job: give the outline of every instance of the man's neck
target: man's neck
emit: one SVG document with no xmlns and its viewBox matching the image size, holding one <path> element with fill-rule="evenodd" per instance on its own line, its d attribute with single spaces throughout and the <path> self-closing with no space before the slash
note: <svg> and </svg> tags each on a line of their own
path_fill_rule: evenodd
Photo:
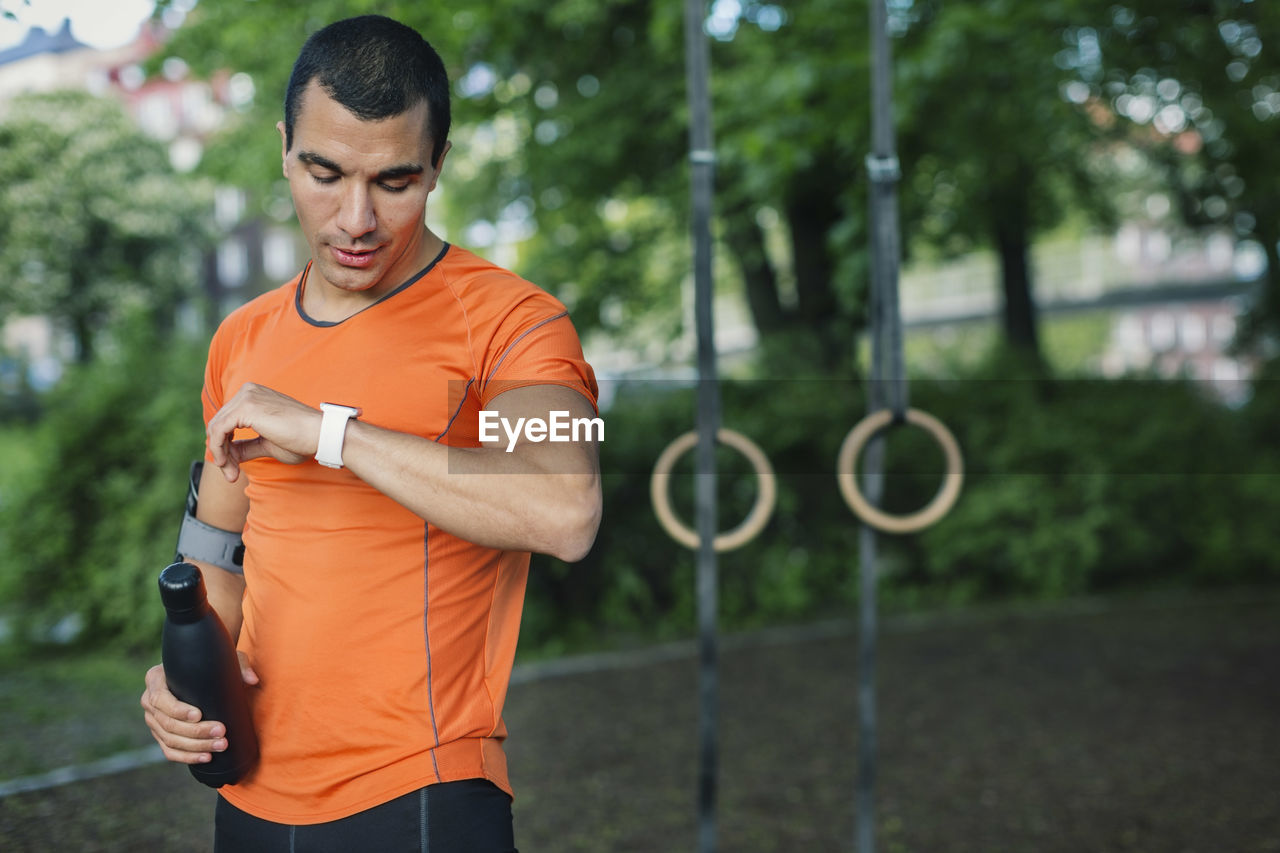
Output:
<svg viewBox="0 0 1280 853">
<path fill-rule="evenodd" d="M 387 278 L 367 290 L 348 290 L 337 286 L 325 279 L 316 262 L 311 264 L 302 284 L 301 306 L 308 316 L 317 321 L 325 323 L 339 323 L 371 306 L 408 281 L 437 257 L 444 246 L 444 242 L 428 229 L 424 229 L 423 238 L 409 263 L 397 264 Z"/>
</svg>

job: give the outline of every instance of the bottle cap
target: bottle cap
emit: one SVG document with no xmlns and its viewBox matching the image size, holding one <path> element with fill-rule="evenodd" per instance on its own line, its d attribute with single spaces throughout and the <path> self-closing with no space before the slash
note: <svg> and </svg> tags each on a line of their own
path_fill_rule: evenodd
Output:
<svg viewBox="0 0 1280 853">
<path fill-rule="evenodd" d="M 178 562 L 166 567 L 161 573 L 158 580 L 162 602 L 166 609 L 172 613 L 179 613 L 199 609 L 205 605 L 207 598 L 202 576 L 198 568 L 188 562 Z"/>
</svg>

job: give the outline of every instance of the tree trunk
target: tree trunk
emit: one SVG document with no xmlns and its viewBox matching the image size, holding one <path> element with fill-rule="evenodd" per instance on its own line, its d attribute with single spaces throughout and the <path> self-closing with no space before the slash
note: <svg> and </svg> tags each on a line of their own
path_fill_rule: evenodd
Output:
<svg viewBox="0 0 1280 853">
<path fill-rule="evenodd" d="M 91 268 L 89 263 L 78 258 L 70 272 L 70 298 L 67 304 L 67 314 L 76 348 L 75 361 L 80 364 L 87 364 L 93 360 L 94 354 L 95 333 L 94 310 L 89 292 L 89 282 L 84 271 Z"/>
<path fill-rule="evenodd" d="M 749 205 L 740 205 L 725 212 L 723 220 L 725 242 L 742 274 L 747 301 L 757 333 L 762 337 L 784 329 L 788 319 L 781 303 L 778 290 L 778 278 L 765 249 L 765 235 Z"/>
<path fill-rule="evenodd" d="M 1002 210 L 994 223 L 994 240 L 1000 261 L 1003 301 L 1003 330 L 1007 344 L 1014 350 L 1025 355 L 1037 364 L 1042 361 L 1038 332 L 1037 312 L 1033 296 L 1029 260 L 1029 240 L 1025 217 L 1015 208 Z"/>
<path fill-rule="evenodd" d="M 1280 244 L 1280 234 L 1277 229 L 1258 227 L 1256 235 L 1263 245 L 1267 263 L 1264 274 L 1263 291 L 1258 309 L 1261 314 L 1259 327 L 1275 334 L 1280 334 Z"/>
<path fill-rule="evenodd" d="M 77 312 L 71 318 L 71 330 L 76 349 L 75 360 L 78 364 L 87 364 L 93 360 L 94 354 L 94 331 L 90 319 L 85 312 Z"/>
<path fill-rule="evenodd" d="M 839 321 L 839 306 L 833 285 L 834 266 L 827 244 L 829 234 L 839 220 L 840 212 L 835 192 L 829 185 L 797 189 L 786 202 L 785 211 L 790 230 L 797 291 L 797 319 L 803 330 L 816 336 L 822 368 L 828 370 L 844 368 L 852 350 L 847 329 Z"/>
</svg>

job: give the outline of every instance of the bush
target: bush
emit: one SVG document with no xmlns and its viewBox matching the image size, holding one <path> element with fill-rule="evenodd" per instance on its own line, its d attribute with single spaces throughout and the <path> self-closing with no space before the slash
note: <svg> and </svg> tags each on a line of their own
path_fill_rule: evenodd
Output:
<svg viewBox="0 0 1280 853">
<path fill-rule="evenodd" d="M 695 553 L 674 542 L 658 524 L 650 499 L 650 477 L 655 461 L 672 439 L 696 427 L 696 388 L 638 381 L 619 388 L 614 404 L 605 413 L 606 439 L 601 446 L 605 512 L 597 542 L 585 560 L 571 565 L 536 556 L 530 579 L 521 647 L 546 652 L 635 638 L 650 640 L 689 636 L 696 621 Z M 767 454 L 778 478 L 778 508 L 762 534 L 744 547 L 718 556 L 721 624 L 731 630 L 840 612 L 854 598 L 856 529 L 836 492 L 833 468 L 836 451 L 860 404 L 854 383 L 811 380 L 730 382 L 722 384 L 722 425 L 746 434 Z M 758 488 L 748 463 L 735 451 L 722 447 L 717 452 L 719 531 L 737 526 L 749 512 Z M 693 450 L 678 461 L 671 481 L 672 507 L 688 527 L 695 527 Z M 843 403 L 833 393 L 845 393 Z"/>
<path fill-rule="evenodd" d="M 1270 520 L 1280 514 L 1276 443 L 1250 434 L 1245 418 L 1215 400 L 1201 383 L 1139 380 L 1110 381 L 1035 381 L 982 383 L 967 395 L 980 411 L 953 410 L 941 415 L 956 425 L 973 471 L 959 505 L 948 518 L 910 544 L 919 567 L 913 581 L 950 589 L 959 597 L 1052 597 L 1151 585 L 1259 582 L 1277 578 L 1276 539 Z"/>
<path fill-rule="evenodd" d="M 32 434 L 37 459 L 0 502 L 0 588 L 19 639 L 34 643 L 47 640 L 53 627 L 71 618 L 82 642 L 109 642 L 136 649 L 157 646 L 162 616 L 154 579 L 173 556 L 190 462 L 202 453 L 200 390 L 204 349 L 191 342 L 161 341 L 150 334 L 138 334 L 113 355 L 104 355 L 90 365 L 74 368 L 48 396 L 44 417 Z"/>
<path fill-rule="evenodd" d="M 911 382 L 912 404 L 936 415 L 953 430 L 965 453 L 968 477 L 958 504 L 938 525 L 917 536 L 880 538 L 881 587 L 886 605 L 904 607 L 1010 598 L 1042 599 L 1157 585 L 1214 585 L 1273 582 L 1280 576 L 1275 518 L 1280 517 L 1280 403 L 1264 381 L 1243 409 L 1224 407 L 1192 382 L 1056 380 L 1030 375 L 998 381 L 978 378 Z M 154 649 L 161 619 L 154 579 L 173 554 L 188 464 L 201 453 L 199 396 L 203 348 L 143 338 L 111 358 L 72 372 L 45 402 L 46 415 L 33 436 L 36 452 L 0 500 L 0 592 L 23 636 L 44 636 L 57 621 L 75 613 L 86 640 Z M 756 440 L 778 474 L 778 508 L 763 534 L 740 550 L 719 555 L 720 624 L 727 630 L 853 614 L 858 596 L 858 525 L 839 495 L 833 468 L 842 439 L 864 410 L 863 389 L 852 380 L 726 381 L 721 387 L 722 423 Z M 522 650 L 534 654 L 690 636 L 695 626 L 695 555 L 666 536 L 650 507 L 649 479 L 654 462 L 671 439 L 695 426 L 695 387 L 640 382 L 621 387 L 606 414 L 606 439 L 601 447 L 605 509 L 599 537 L 589 556 L 575 565 L 535 556 L 522 633 Z M 942 456 L 920 429 L 895 429 L 888 432 L 886 508 L 901 513 L 924 505 L 938 488 Z M 756 484 L 742 456 L 725 448 L 718 453 L 720 530 L 739 524 L 755 498 Z M 692 451 L 676 467 L 671 496 L 677 515 L 694 525 Z"/>
<path fill-rule="evenodd" d="M 880 538 L 881 592 L 889 606 L 918 606 L 1012 598 L 1048 599 L 1134 588 L 1274 582 L 1280 575 L 1274 518 L 1280 517 L 1280 445 L 1275 434 L 1274 399 L 1261 392 L 1243 412 L 1224 406 L 1196 382 L 1143 380 L 1058 380 L 987 364 L 978 374 L 1015 375 L 1019 378 L 911 382 L 911 403 L 940 417 L 955 433 L 966 457 L 967 479 L 959 503 L 941 523 L 917 536 Z M 860 387 L 851 381 L 725 382 L 722 423 L 752 437 L 767 453 L 779 477 L 778 507 L 769 526 L 755 542 L 720 557 L 720 619 L 727 630 L 853 613 L 858 595 L 858 525 L 838 493 L 833 470 L 840 442 L 865 408 Z M 649 506 L 649 473 L 663 446 L 694 424 L 694 391 L 649 384 L 623 388 L 604 418 L 605 519 L 593 553 L 575 566 L 537 558 L 531 577 L 524 642 L 552 651 L 625 635 L 663 638 L 689 635 L 695 623 L 694 554 L 668 539 Z M 927 504 L 940 484 L 942 456 L 920 429 L 888 431 L 885 508 L 902 513 Z M 736 452 L 719 454 L 721 530 L 739 523 L 754 497 L 756 486 Z M 691 475 L 673 479 L 673 502 L 687 525 L 694 525 Z M 692 452 L 676 471 L 692 471 Z"/>
</svg>

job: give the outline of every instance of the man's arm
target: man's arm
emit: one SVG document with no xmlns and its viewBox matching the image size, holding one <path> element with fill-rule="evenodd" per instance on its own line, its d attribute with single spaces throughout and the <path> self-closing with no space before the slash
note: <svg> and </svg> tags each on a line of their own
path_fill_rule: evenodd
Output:
<svg viewBox="0 0 1280 853">
<path fill-rule="evenodd" d="M 198 493 L 196 515 L 199 520 L 222 530 L 237 532 L 243 531 L 247 519 L 249 502 L 245 492 L 246 480 L 231 483 L 211 469 L 206 475 L 202 475 Z M 184 559 L 199 567 L 204 579 L 209 602 L 231 635 L 233 643 L 238 639 L 242 618 L 242 602 L 245 586 L 244 575 L 231 572 L 216 566 L 182 555 Z"/>
<path fill-rule="evenodd" d="M 583 558 L 592 545 L 599 525 L 601 505 L 597 447 L 593 441 L 531 442 L 522 433 L 509 453 L 505 432 L 497 444 L 476 448 L 448 448 L 424 439 L 386 430 L 358 421 L 349 425 L 343 452 L 346 467 L 369 484 L 442 529 L 471 542 L 489 547 L 546 553 L 571 562 Z M 531 386 L 508 391 L 495 398 L 489 410 L 512 425 L 522 418 L 548 420 L 551 411 L 566 411 L 570 419 L 594 417 L 595 411 L 580 393 L 561 386 Z"/>
<path fill-rule="evenodd" d="M 348 424 L 343 447 L 343 465 L 361 479 L 436 526 L 470 542 L 489 547 L 545 553 L 570 561 L 583 558 L 593 543 L 602 513 L 597 449 L 593 441 L 533 442 L 522 436 L 508 453 L 506 440 L 478 448 L 451 448 L 421 437 L 400 433 L 357 420 Z M 294 465 L 311 458 L 317 449 L 321 412 L 270 389 L 250 384 L 245 386 L 209 421 L 208 442 L 214 463 L 231 483 L 239 480 L 239 462 L 266 456 Z M 520 418 L 549 419 L 551 411 L 566 411 L 570 419 L 595 416 L 589 401 L 578 392 L 559 385 L 536 385 L 509 390 L 492 400 L 489 410 L 513 424 Z M 239 443 L 231 440 L 236 427 L 253 429 L 260 437 Z"/>
<path fill-rule="evenodd" d="M 212 752 L 226 749 L 225 726 L 219 721 L 202 719 L 200 710 L 179 700 L 169 691 L 162 665 L 155 665 L 146 674 L 146 688 L 141 698 L 146 723 L 168 760 L 188 764 L 209 762 Z M 239 531 L 244 529 L 249 503 L 245 491 L 245 480 L 233 484 L 210 470 L 207 476 L 202 476 L 198 492 L 197 519 L 225 530 Z M 229 631 L 234 642 L 239 633 L 242 620 L 242 600 L 245 587 L 244 577 L 198 560 L 190 560 L 201 569 L 210 604 Z M 247 683 L 255 684 L 259 679 L 241 655 L 242 675 Z"/>
</svg>

